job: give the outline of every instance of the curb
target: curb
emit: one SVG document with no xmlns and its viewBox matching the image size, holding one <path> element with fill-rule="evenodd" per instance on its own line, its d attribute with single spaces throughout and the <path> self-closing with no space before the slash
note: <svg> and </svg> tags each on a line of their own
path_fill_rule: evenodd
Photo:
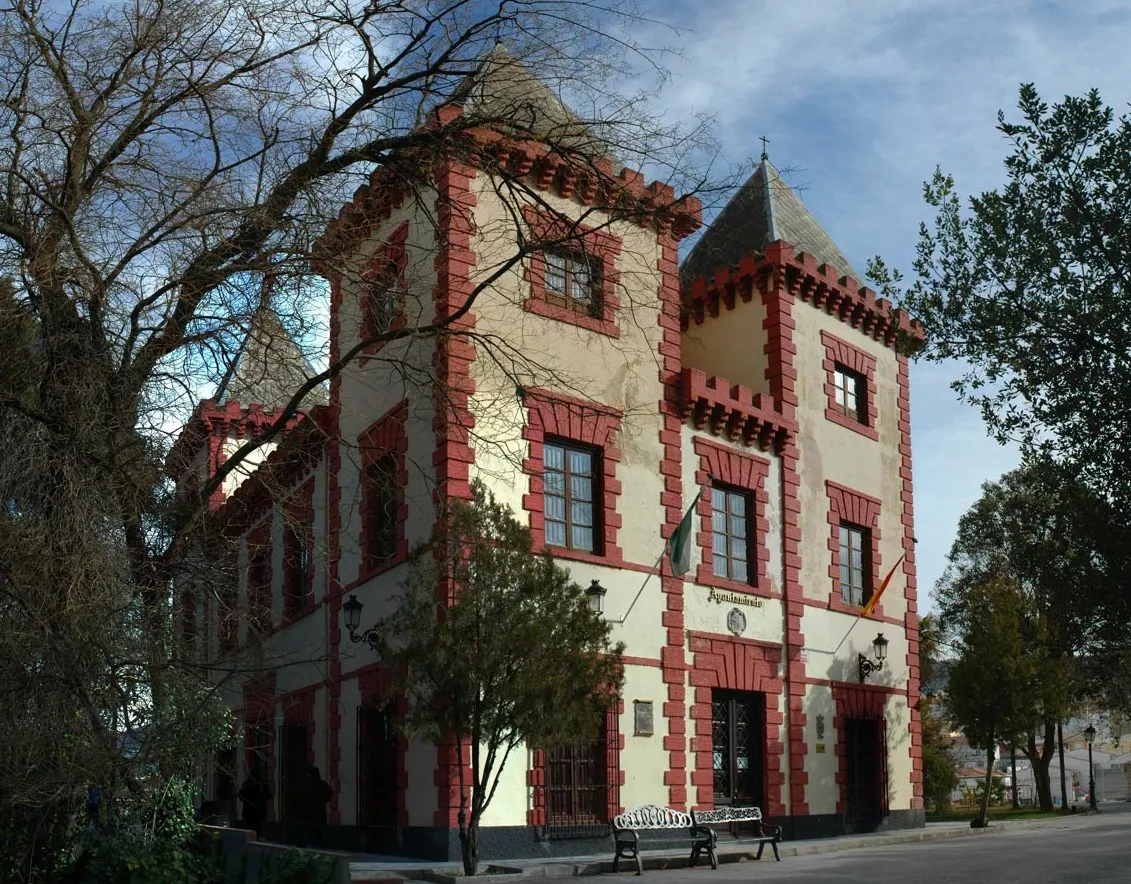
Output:
<svg viewBox="0 0 1131 884">
<path fill-rule="evenodd" d="M 917 829 L 894 833 L 808 842 L 780 843 L 778 847 L 782 858 L 831 853 L 890 845 L 923 842 L 1004 832 L 1010 825 L 999 825 L 981 829 L 958 827 L 934 830 Z M 613 862 L 610 858 L 581 862 L 546 862 L 528 866 L 509 865 L 505 861 L 484 863 L 482 869 L 497 869 L 504 880 L 539 878 L 562 878 L 613 874 Z M 455 884 L 468 878 L 438 872 L 434 869 L 386 869 L 352 869 L 351 881 L 372 884 L 394 884 L 413 879 L 429 881 L 435 884 Z M 665 854 L 640 854 L 644 869 L 650 871 L 687 867 L 687 852 Z M 718 863 L 757 862 L 757 849 L 722 849 L 718 853 Z M 773 863 L 772 852 L 766 851 L 761 862 Z M 621 873 L 627 873 L 633 864 L 622 864 Z M 365 866 L 363 862 L 352 866 Z M 710 868 L 705 862 L 701 867 Z"/>
</svg>

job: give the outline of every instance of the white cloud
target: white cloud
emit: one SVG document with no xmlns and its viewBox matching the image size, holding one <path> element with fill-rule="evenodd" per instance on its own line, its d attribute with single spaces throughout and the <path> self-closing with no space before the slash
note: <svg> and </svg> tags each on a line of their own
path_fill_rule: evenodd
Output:
<svg viewBox="0 0 1131 884">
<path fill-rule="evenodd" d="M 786 3 L 743 0 L 679 1 L 652 12 L 658 18 L 689 30 L 680 39 L 684 56 L 673 64 L 673 80 L 661 98 L 672 113 L 708 112 L 718 118 L 725 154 L 736 163 L 760 153 L 759 135 L 770 137 L 770 155 L 778 167 L 794 170 L 789 181 L 857 267 L 876 254 L 909 273 L 919 222 L 929 217 L 920 188 L 937 164 L 954 175 L 965 194 L 997 186 L 1008 145 L 995 128 L 997 110 L 1014 111 L 1019 83 L 1032 81 L 1048 102 L 1095 87 L 1120 112 L 1126 109 L 1131 79 L 1131 18 L 1124 3 L 1099 0 L 1020 4 L 1006 0 L 794 0 Z M 978 413 L 957 401 L 947 385 L 958 369 L 917 364 L 913 369 L 913 427 L 918 551 L 922 603 L 942 570 L 958 518 L 978 497 L 982 483 L 1017 465 L 1017 451 L 987 439 Z"/>
</svg>

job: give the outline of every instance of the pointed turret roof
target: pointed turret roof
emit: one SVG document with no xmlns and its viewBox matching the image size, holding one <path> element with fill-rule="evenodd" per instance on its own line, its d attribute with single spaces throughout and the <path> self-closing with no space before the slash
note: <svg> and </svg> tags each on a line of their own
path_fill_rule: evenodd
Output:
<svg viewBox="0 0 1131 884">
<path fill-rule="evenodd" d="M 706 276 L 721 268 L 731 266 L 750 253 L 763 251 L 768 243 L 783 240 L 814 256 L 818 264 L 827 263 L 836 267 L 838 274 L 852 276 L 862 283 L 864 278 L 851 264 L 840 249 L 782 178 L 767 158 L 763 158 L 755 172 L 733 197 L 699 239 L 681 265 L 683 279 L 691 280 Z"/>
<path fill-rule="evenodd" d="M 536 139 L 596 156 L 607 155 L 607 147 L 549 86 L 513 56 L 500 41 L 484 57 L 475 73 L 468 76 L 453 92 L 452 101 L 462 107 L 465 118 L 472 120 L 481 120 L 492 129 L 503 130 L 509 126 L 517 136 Z"/>
<path fill-rule="evenodd" d="M 258 404 L 268 408 L 281 407 L 287 403 L 299 387 L 315 374 L 313 369 L 300 348 L 285 329 L 274 311 L 266 306 L 259 308 L 253 316 L 240 348 L 219 385 L 214 398 L 220 405 L 235 400 L 243 405 Z M 302 404 L 305 409 L 327 402 L 324 387 L 318 385 L 308 393 Z"/>
</svg>

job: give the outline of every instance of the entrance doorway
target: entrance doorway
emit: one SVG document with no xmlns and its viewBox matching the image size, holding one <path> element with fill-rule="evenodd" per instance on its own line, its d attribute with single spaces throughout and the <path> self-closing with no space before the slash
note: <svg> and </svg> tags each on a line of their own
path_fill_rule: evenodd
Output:
<svg viewBox="0 0 1131 884">
<path fill-rule="evenodd" d="M 874 832 L 883 817 L 886 794 L 886 759 L 883 720 L 848 717 L 844 719 L 842 736 L 844 757 L 845 825 L 848 833 Z"/>
<path fill-rule="evenodd" d="M 765 811 L 765 695 L 760 692 L 721 690 L 712 690 L 713 790 L 715 807 L 756 805 Z"/>
<path fill-rule="evenodd" d="M 289 723 L 282 726 L 280 735 L 282 776 L 281 783 L 283 822 L 290 823 L 302 822 L 306 816 L 304 805 L 305 789 L 308 780 L 307 761 L 308 732 L 306 723 Z"/>
<path fill-rule="evenodd" d="M 370 702 L 357 707 L 357 825 L 362 828 L 391 827 L 397 825 L 398 793 L 398 767 L 396 710 L 394 704 Z"/>
</svg>

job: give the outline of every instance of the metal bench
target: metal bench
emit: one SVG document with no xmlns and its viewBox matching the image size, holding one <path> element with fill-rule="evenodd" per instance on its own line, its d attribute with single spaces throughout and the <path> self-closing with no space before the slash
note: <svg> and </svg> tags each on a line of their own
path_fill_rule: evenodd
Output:
<svg viewBox="0 0 1131 884">
<path fill-rule="evenodd" d="M 717 869 L 717 832 L 712 826 L 736 823 L 755 823 L 756 835 L 741 837 L 744 842 L 755 841 L 760 843 L 756 859 L 760 860 L 767 842 L 772 847 L 776 860 L 780 862 L 781 858 L 777 846 L 782 840 L 782 827 L 767 824 L 763 822 L 759 807 L 736 807 L 726 806 L 711 811 L 691 811 L 693 847 L 690 864 L 694 866 L 700 854 L 706 849 L 712 869 Z"/>
<path fill-rule="evenodd" d="M 687 813 L 655 805 L 645 805 L 615 816 L 612 822 L 615 842 L 614 873 L 619 871 L 620 858 L 635 860 L 637 876 L 642 874 L 642 862 L 639 854 L 640 846 L 639 832 L 662 830 L 673 832 L 680 831 L 691 841 L 692 850 L 690 860 L 692 865 L 709 843 L 713 843 L 714 832 L 696 834 L 692 817 Z"/>
</svg>

